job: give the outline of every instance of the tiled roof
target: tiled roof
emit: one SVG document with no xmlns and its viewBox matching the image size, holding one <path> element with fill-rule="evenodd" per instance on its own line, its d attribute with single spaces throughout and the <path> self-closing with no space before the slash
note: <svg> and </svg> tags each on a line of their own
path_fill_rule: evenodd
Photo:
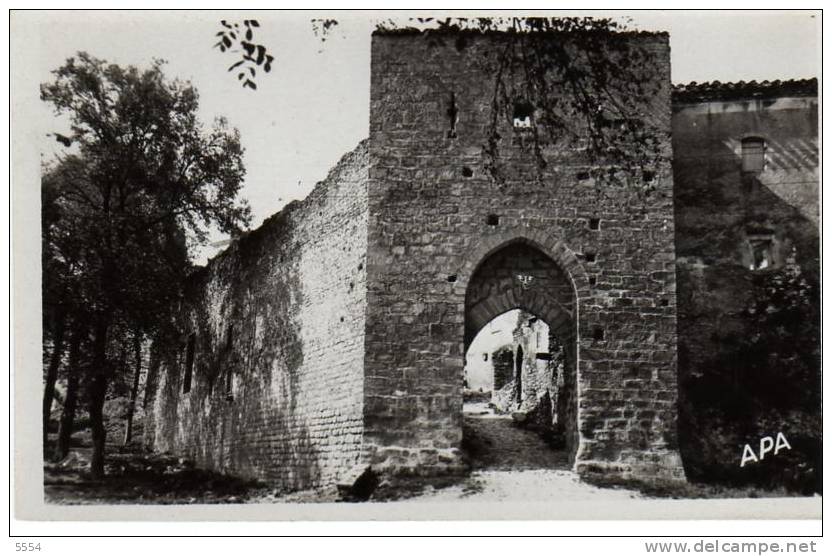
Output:
<svg viewBox="0 0 832 556">
<path fill-rule="evenodd" d="M 718 81 L 699 83 L 694 82 L 674 86 L 672 96 L 674 102 L 691 102 L 722 101 L 793 96 L 817 96 L 817 78 L 808 79 L 764 81 L 760 82 L 755 81 L 730 83 L 722 83 Z"/>
</svg>

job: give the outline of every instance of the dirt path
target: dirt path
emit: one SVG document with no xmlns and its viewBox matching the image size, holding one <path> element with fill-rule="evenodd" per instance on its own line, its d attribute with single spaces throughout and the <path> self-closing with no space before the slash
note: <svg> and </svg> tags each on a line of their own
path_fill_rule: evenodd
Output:
<svg viewBox="0 0 832 556">
<path fill-rule="evenodd" d="M 621 489 L 604 489 L 583 483 L 571 469 L 565 452 L 553 450 L 534 433 L 516 427 L 510 416 L 496 415 L 484 404 L 471 404 L 466 406 L 465 427 L 473 469 L 470 477 L 460 484 L 438 489 L 427 488 L 422 494 L 408 500 L 423 502 L 429 501 L 444 502 L 459 500 L 475 502 L 491 502 L 495 501 L 532 502 L 603 500 L 625 500 L 642 497 L 638 492 Z"/>
<path fill-rule="evenodd" d="M 467 404 L 464 419 L 466 442 L 474 469 L 494 471 L 500 470 L 509 471 L 532 470 L 569 470 L 570 466 L 565 452 L 551 449 L 536 433 L 522 429 L 515 425 L 511 417 L 504 414 L 496 414 L 485 404 Z"/>
<path fill-rule="evenodd" d="M 384 481 L 370 499 L 370 503 L 383 503 L 387 501 L 446 502 L 505 502 L 514 503 L 628 500 L 635 498 L 753 498 L 791 496 L 786 491 L 765 491 L 752 488 L 733 488 L 716 485 L 685 484 L 676 489 L 649 491 L 642 495 L 636 491 L 619 488 L 600 488 L 581 481 L 571 468 L 564 452 L 553 450 L 534 433 L 516 427 L 510 416 L 496 415 L 484 404 L 466 404 L 464 418 L 465 444 L 472 470 L 469 476 L 416 477 L 401 481 Z M 192 462 L 167 454 L 148 453 L 136 446 L 127 449 L 115 448 L 107 454 L 105 479 L 92 479 L 87 473 L 90 451 L 89 442 L 80 442 L 74 447 L 70 456 L 61 462 L 44 463 L 44 492 L 47 503 L 62 504 L 151 504 L 325 502 L 336 502 L 344 500 L 335 486 L 322 490 L 284 493 L 268 485 L 198 469 Z"/>
</svg>

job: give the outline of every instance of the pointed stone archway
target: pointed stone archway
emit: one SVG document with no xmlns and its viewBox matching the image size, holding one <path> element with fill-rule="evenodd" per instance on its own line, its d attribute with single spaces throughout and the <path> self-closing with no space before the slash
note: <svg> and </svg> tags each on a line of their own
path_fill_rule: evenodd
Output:
<svg viewBox="0 0 832 556">
<path fill-rule="evenodd" d="M 520 309 L 537 316 L 548 324 L 550 331 L 564 347 L 566 357 L 564 375 L 563 403 L 559 409 L 558 422 L 563 424 L 567 452 L 573 462 L 579 448 L 577 389 L 577 298 L 573 280 L 537 242 L 524 237 L 516 237 L 488 250 L 468 279 L 465 295 L 465 328 L 464 351 L 466 351 L 476 334 L 495 317 L 513 309 Z M 519 385 L 520 377 L 516 371 L 519 363 L 515 361 L 515 390 Z M 567 254 L 561 254 L 561 258 L 567 258 Z M 518 399 L 523 394 L 517 392 Z"/>
</svg>

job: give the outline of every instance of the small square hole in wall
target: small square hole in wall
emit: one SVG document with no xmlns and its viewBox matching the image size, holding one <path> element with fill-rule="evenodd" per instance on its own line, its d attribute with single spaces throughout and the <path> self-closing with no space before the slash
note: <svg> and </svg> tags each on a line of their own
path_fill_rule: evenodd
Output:
<svg viewBox="0 0 832 556">
<path fill-rule="evenodd" d="M 462 176 L 468 178 L 472 177 L 473 175 L 473 171 L 470 167 L 464 166 L 463 165 L 462 172 Z"/>
<path fill-rule="evenodd" d="M 486 224 L 490 226 L 495 226 L 499 225 L 499 216 L 495 214 L 489 214 L 486 218 Z"/>
<path fill-rule="evenodd" d="M 598 218 L 590 218 L 589 221 L 589 229 L 592 230 L 599 230 L 600 226 L 600 219 Z"/>
<path fill-rule="evenodd" d="M 669 306 L 669 299 L 666 298 L 662 298 L 660 301 L 660 305 L 663 307 L 665 307 Z"/>
<path fill-rule="evenodd" d="M 576 175 L 576 179 L 579 181 L 586 181 L 590 179 L 590 175 L 588 171 L 578 171 Z"/>
<path fill-rule="evenodd" d="M 655 179 L 655 172 L 650 170 L 644 170 L 642 174 L 643 180 L 645 183 L 649 183 L 654 181 Z"/>
<path fill-rule="evenodd" d="M 600 341 L 604 340 L 604 329 L 600 327 L 594 327 L 592 331 L 592 334 L 593 340 Z"/>
<path fill-rule="evenodd" d="M 515 102 L 512 121 L 515 129 L 528 129 L 532 127 L 532 118 L 534 114 L 534 106 L 530 103 L 526 101 Z"/>
<path fill-rule="evenodd" d="M 586 262 L 591 263 L 595 262 L 596 260 L 596 254 L 593 252 L 586 252 L 584 255 Z"/>
<path fill-rule="evenodd" d="M 453 283 L 457 281 L 457 275 L 450 275 L 446 278 L 449 283 Z"/>
<path fill-rule="evenodd" d="M 597 280 L 596 276 L 590 276 L 588 280 L 590 285 L 596 285 L 597 281 Z"/>
</svg>

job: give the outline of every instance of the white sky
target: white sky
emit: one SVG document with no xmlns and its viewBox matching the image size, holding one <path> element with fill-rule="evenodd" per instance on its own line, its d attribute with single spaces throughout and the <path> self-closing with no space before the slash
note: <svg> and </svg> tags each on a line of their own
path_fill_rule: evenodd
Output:
<svg viewBox="0 0 832 556">
<path fill-rule="evenodd" d="M 66 58 L 81 50 L 114 63 L 146 66 L 153 57 L 168 60 L 167 76 L 191 80 L 200 93 L 203 121 L 207 123 L 220 114 L 241 131 L 247 175 L 243 193 L 253 207 L 255 227 L 290 200 L 304 197 L 338 160 L 368 134 L 370 36 L 377 13 L 215 12 L 25 13 L 25 23 L 12 30 L 26 34 L 40 82 L 51 80 L 49 72 L 62 64 Z M 819 75 L 819 21 L 809 12 L 641 12 L 594 12 L 596 16 L 632 17 L 631 26 L 646 30 L 665 30 L 671 34 L 672 82 L 758 80 L 815 77 Z M 225 72 L 235 56 L 212 48 L 221 18 L 236 20 L 255 17 L 262 24 L 255 38 L 277 55 L 271 74 L 257 76 L 258 91 L 242 89 L 234 74 Z M 338 19 L 340 23 L 324 44 L 314 36 L 310 22 L 311 17 Z M 41 119 L 37 122 L 45 153 L 58 145 L 45 134 L 56 130 L 54 118 L 44 105 Z"/>
</svg>

